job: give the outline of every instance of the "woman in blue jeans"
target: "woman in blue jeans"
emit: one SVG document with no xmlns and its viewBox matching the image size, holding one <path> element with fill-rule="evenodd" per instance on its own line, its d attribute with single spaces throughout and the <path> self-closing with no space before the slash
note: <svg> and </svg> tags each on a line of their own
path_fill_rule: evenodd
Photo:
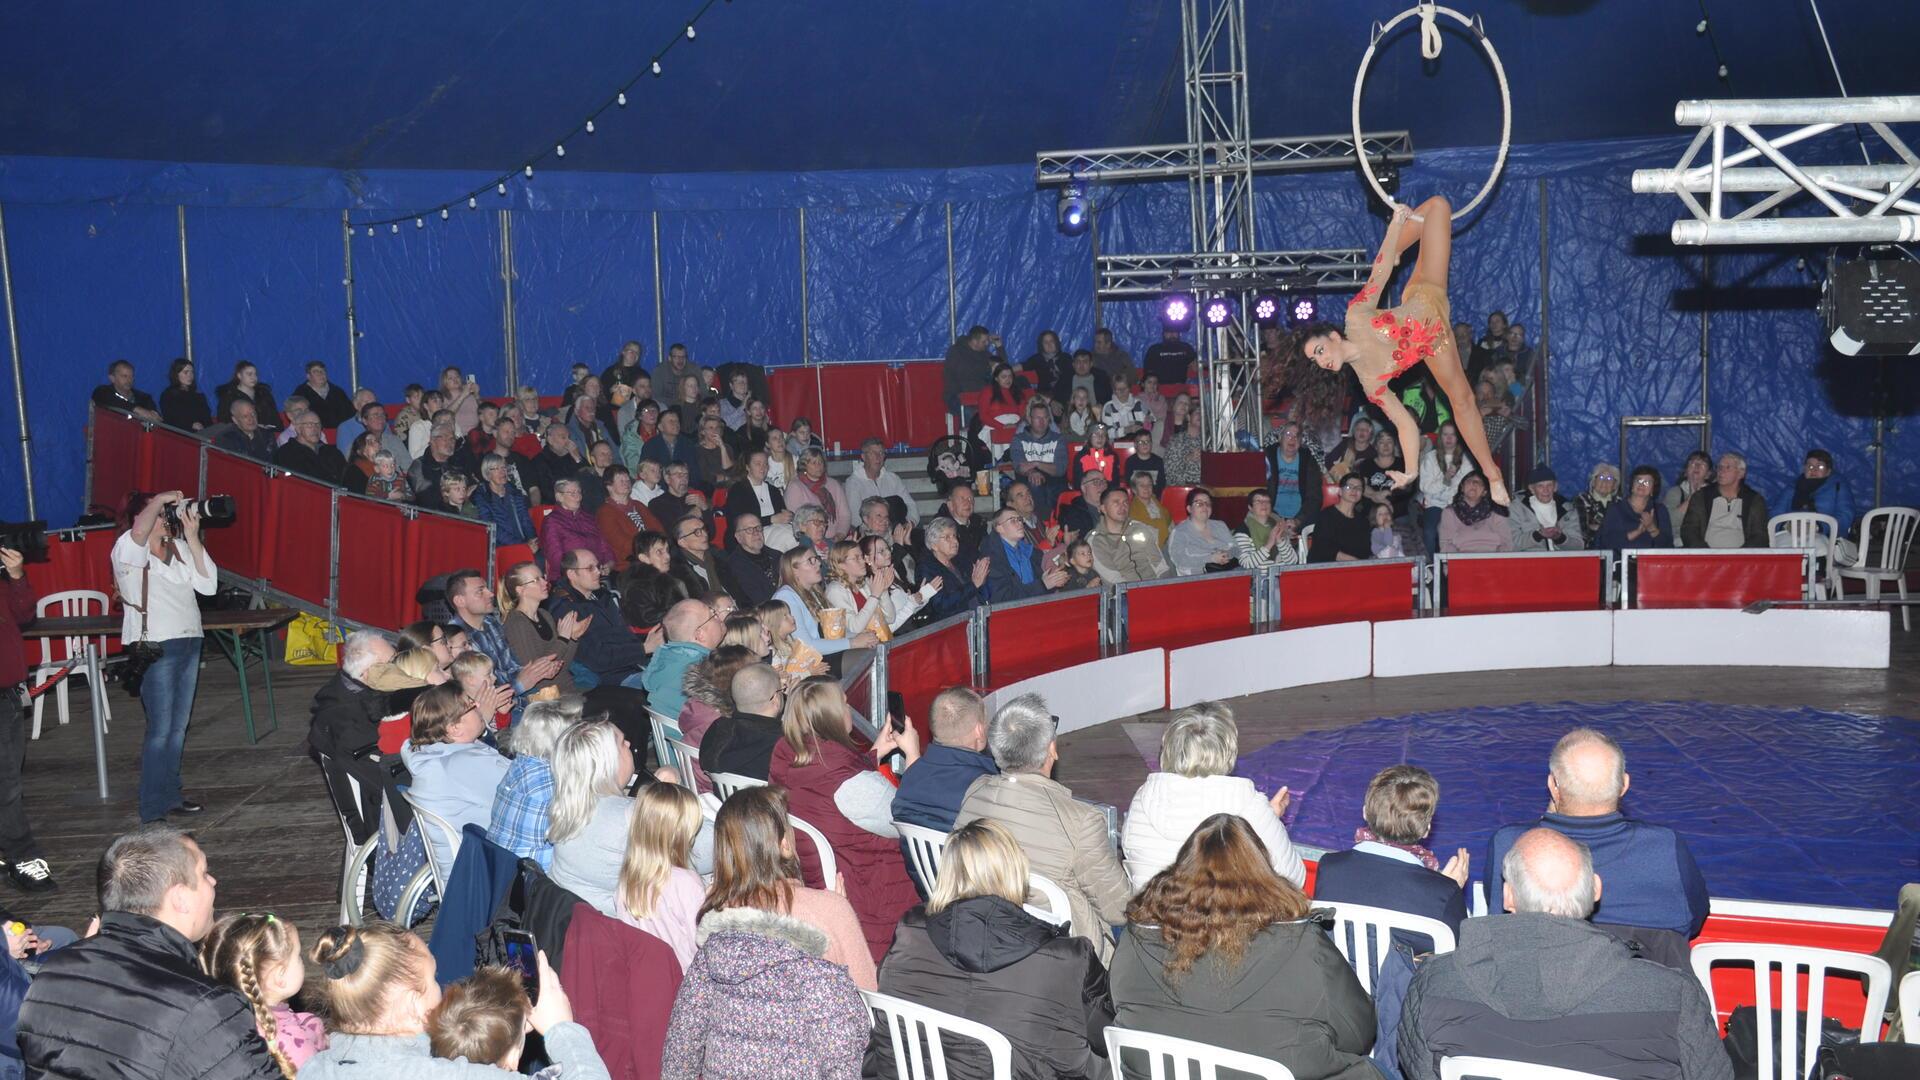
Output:
<svg viewBox="0 0 1920 1080">
<path fill-rule="evenodd" d="M 204 807 L 182 796 L 179 766 L 195 693 L 203 635 L 197 595 L 213 596 L 217 586 L 217 570 L 202 541 L 199 510 L 176 490 L 153 495 L 134 493 L 127 502 L 128 530 L 117 539 L 111 554 L 117 589 L 126 609 L 121 637 L 129 647 L 140 641 L 159 646 L 161 654 L 146 672 L 139 691 L 148 724 L 140 764 L 139 813 L 142 823 L 164 819 L 170 813 L 199 813 Z"/>
</svg>

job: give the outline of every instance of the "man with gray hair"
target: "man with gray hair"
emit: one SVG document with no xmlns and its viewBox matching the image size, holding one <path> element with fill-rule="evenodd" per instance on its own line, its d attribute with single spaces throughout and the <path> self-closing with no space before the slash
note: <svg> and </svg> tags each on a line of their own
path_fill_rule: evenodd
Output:
<svg viewBox="0 0 1920 1080">
<path fill-rule="evenodd" d="M 362 681 L 368 670 L 378 664 L 389 663 L 395 658 L 395 646 L 377 630 L 364 629 L 348 634 L 340 649 L 340 668 L 317 692 L 312 702 L 309 743 L 315 750 L 336 758 L 347 757 L 376 742 L 379 721 L 386 715 L 387 696 L 370 688 Z"/>
<path fill-rule="evenodd" d="M 1640 955 L 1686 971 L 1690 939 L 1698 934 L 1708 913 L 1708 888 L 1683 838 L 1668 827 L 1630 819 L 1621 812 L 1621 801 L 1630 784 L 1622 749 L 1611 737 L 1592 729 L 1578 728 L 1562 737 L 1551 752 L 1547 785 L 1551 800 L 1548 812 L 1536 820 L 1504 826 L 1491 839 L 1488 860 L 1488 897 L 1500 896 L 1506 855 L 1523 832 L 1538 828 L 1550 829 L 1583 843 L 1591 852 L 1591 860 L 1607 883 L 1607 898 L 1594 915 L 1595 925 L 1632 943 Z"/>
<path fill-rule="evenodd" d="M 1690 548 L 1765 548 L 1770 544 L 1768 507 L 1763 497 L 1746 482 L 1747 462 L 1741 454 L 1729 452 L 1721 454 L 1716 467 L 1713 485 L 1702 490 L 1691 500 L 1680 527 L 1682 546 Z"/>
<path fill-rule="evenodd" d="M 1506 851 L 1501 902 L 1512 915 L 1465 920 L 1456 949 L 1423 962 L 1406 993 L 1398 1030 L 1398 1063 L 1405 1080 L 1438 1080 L 1443 1058 L 1484 1056 L 1605 1076 L 1672 1077 L 1676 1080 L 1732 1080 L 1732 1064 L 1719 1039 L 1717 1022 L 1707 996 L 1693 976 L 1637 957 L 1628 945 L 1587 921 L 1603 897 L 1603 880 L 1586 845 L 1544 826 L 1522 833 Z"/>
<path fill-rule="evenodd" d="M 960 827 L 982 818 L 998 822 L 1012 833 L 1031 862 L 1032 872 L 1050 879 L 1067 893 L 1074 934 L 1090 940 L 1104 965 L 1114 951 L 1110 927 L 1124 925 L 1132 888 L 1111 840 L 1106 816 L 1095 806 L 1075 800 L 1071 790 L 1048 776 L 1059 758 L 1055 738 L 1058 721 L 1039 693 L 1018 696 L 1001 707 L 988 725 L 987 742 L 999 772 L 973 781 L 953 825 Z"/>
<path fill-rule="evenodd" d="M 97 934 L 46 955 L 19 1008 L 16 1032 L 27 1075 L 83 1080 L 136 1077 L 170 1080 L 275 1080 L 283 1075 L 257 1028 L 253 1007 L 241 994 L 201 970 L 195 948 L 213 926 L 216 881 L 194 837 L 164 823 L 149 823 L 117 838 L 99 861 L 101 912 Z"/>
<path fill-rule="evenodd" d="M 901 479 L 886 468 L 886 446 L 879 438 L 867 438 L 861 445 L 861 465 L 853 470 L 843 484 L 848 505 L 860 508 L 867 498 L 889 499 L 897 497 L 904 503 L 908 522 L 918 525 L 920 514 L 914 498 Z"/>
</svg>

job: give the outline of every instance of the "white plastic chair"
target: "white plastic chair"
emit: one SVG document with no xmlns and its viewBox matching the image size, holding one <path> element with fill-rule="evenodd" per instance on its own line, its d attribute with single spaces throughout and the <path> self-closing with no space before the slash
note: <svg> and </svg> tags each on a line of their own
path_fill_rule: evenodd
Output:
<svg viewBox="0 0 1920 1080">
<path fill-rule="evenodd" d="M 717 795 L 723 801 L 737 792 L 748 788 L 766 786 L 768 782 L 734 773 L 722 772 L 713 772 L 706 774 Z"/>
<path fill-rule="evenodd" d="M 672 748 L 667 745 L 670 731 L 674 737 L 680 734 L 676 719 L 649 708 L 648 713 L 650 723 L 655 759 L 658 764 L 671 766 Z"/>
<path fill-rule="evenodd" d="M 407 792 L 405 796 L 422 828 L 427 863 L 435 888 L 441 895 L 445 895 L 447 880 L 452 868 L 451 864 L 444 866 L 440 865 L 433 840 L 433 834 L 438 833 L 444 839 L 450 853 L 456 860 L 462 839 L 461 832 L 445 819 L 424 809 Z"/>
<path fill-rule="evenodd" d="M 1575 1070 L 1485 1057 L 1444 1057 L 1441 1062 L 1441 1080 L 1469 1080 L 1474 1077 L 1489 1080 L 1607 1080 L 1599 1075 Z"/>
<path fill-rule="evenodd" d="M 428 864 L 421 866 L 403 888 L 395 909 L 398 919 L 408 926 L 415 925 L 411 915 L 419 907 L 421 900 L 429 894 L 438 895 L 430 848 L 428 847 Z M 392 839 L 400 834 L 391 803 L 383 800 L 382 807 L 382 827 Z M 427 826 L 421 825 L 423 840 Z M 394 841 L 393 848 L 397 850 L 398 844 Z"/>
<path fill-rule="evenodd" d="M 1222 1069 L 1270 1080 L 1295 1080 L 1288 1067 L 1270 1059 L 1165 1035 L 1138 1031 L 1111 1025 L 1105 1029 L 1112 1080 L 1128 1080 L 1122 1061 L 1123 1051 L 1134 1050 L 1136 1060 L 1144 1055 L 1147 1062 L 1146 1074 L 1153 1080 L 1218 1080 Z"/>
<path fill-rule="evenodd" d="M 1397 930 L 1424 935 L 1433 941 L 1435 955 L 1452 952 L 1456 944 L 1455 935 L 1447 924 L 1434 918 L 1353 903 L 1316 902 L 1313 907 L 1332 910 L 1335 921 L 1330 931 L 1334 945 L 1353 968 L 1363 989 L 1371 995 L 1375 981 L 1392 947 L 1392 931 Z"/>
<path fill-rule="evenodd" d="M 1011 1045 L 1006 1036 L 982 1024 L 899 998 L 862 989 L 863 998 L 885 1028 L 897 1076 L 914 1080 L 947 1080 L 948 1067 L 941 1035 L 957 1036 L 983 1045 L 991 1061 L 993 1080 L 1012 1080 Z"/>
<path fill-rule="evenodd" d="M 1905 974 L 1900 982 L 1899 1013 L 1904 1042 L 1911 1044 L 1920 1044 L 1920 969 Z"/>
<path fill-rule="evenodd" d="M 807 835 L 812 840 L 817 853 L 824 889 L 830 890 L 834 888 L 837 875 L 837 864 L 831 845 L 819 829 L 795 815 L 789 814 L 789 821 L 796 830 Z"/>
<path fill-rule="evenodd" d="M 106 615 L 109 610 L 109 600 L 105 593 L 91 590 L 68 590 L 44 596 L 35 604 L 36 617 L 80 617 Z M 88 639 L 84 637 L 40 638 L 40 663 L 33 671 L 30 682 L 36 686 L 60 672 L 65 662 L 82 654 Z M 74 675 L 86 676 L 84 666 L 75 665 L 68 676 L 57 683 L 52 692 L 56 699 L 59 723 L 65 725 L 70 722 L 69 681 Z M 89 682 L 89 691 L 102 705 L 103 729 L 111 717 L 110 698 L 105 692 L 104 679 Z M 41 737 L 43 713 L 46 697 L 42 695 L 33 700 L 31 739 Z M 93 639 L 96 655 L 104 662 L 108 639 L 102 635 Z"/>
<path fill-rule="evenodd" d="M 698 756 L 697 748 L 680 738 L 669 735 L 664 738 L 672 760 L 661 759 L 660 764 L 672 767 L 680 778 L 680 785 L 697 792 L 698 786 L 696 771 Z"/>
<path fill-rule="evenodd" d="M 1859 527 L 1860 547 L 1855 561 L 1836 564 L 1835 571 L 1841 580 L 1858 580 L 1864 583 L 1868 600 L 1878 600 L 1883 585 L 1893 585 L 1902 600 L 1909 598 L 1905 582 L 1906 566 L 1916 529 L 1920 524 L 1920 510 L 1904 507 L 1883 507 L 1871 511 L 1861 519 Z M 1901 619 L 1904 630 L 1911 631 L 1911 608 L 1902 606 Z M 1876 525 L 1880 525 L 1881 534 L 1876 545 Z"/>
<path fill-rule="evenodd" d="M 1297 535 L 1297 546 L 1298 562 L 1303 565 L 1307 563 L 1311 537 L 1316 525 L 1310 524 L 1302 528 Z"/>
<path fill-rule="evenodd" d="M 1768 528 L 1771 546 L 1776 548 L 1816 550 L 1816 584 L 1829 597 L 1838 597 L 1838 581 L 1834 573 L 1836 543 L 1839 536 L 1838 520 L 1829 515 L 1811 512 L 1793 512 L 1775 515 L 1769 519 Z M 1807 599 L 1819 598 L 1811 595 Z"/>
<path fill-rule="evenodd" d="M 362 788 L 357 779 L 348 772 L 343 773 L 347 789 L 344 793 L 335 788 L 330 774 L 331 758 L 322 753 L 318 755 L 323 779 L 344 833 L 345 851 L 339 894 L 339 923 L 356 926 L 360 924 L 370 883 L 370 863 L 379 839 L 377 826 L 364 843 L 355 843 L 352 828 L 345 813 L 339 809 L 343 801 L 356 807 L 361 805 Z"/>
<path fill-rule="evenodd" d="M 1830 972 L 1863 976 L 1866 983 L 1865 1008 L 1860 1016 L 1841 1018 L 1848 1026 L 1860 1029 L 1862 1042 L 1877 1042 L 1893 978 L 1889 965 L 1875 955 L 1807 947 L 1741 942 L 1698 944 L 1690 951 L 1693 973 L 1713 1001 L 1712 969 L 1715 964 L 1739 964 L 1751 966 L 1757 1022 L 1757 1076 L 1805 1076 L 1811 1071 L 1820 1040 L 1827 977 Z M 1807 999 L 1799 1002 L 1798 973 L 1804 967 L 1807 977 Z M 1807 1018 L 1805 1029 L 1795 1038 L 1794 1017 L 1803 1010 Z M 1779 1002 L 1774 1001 L 1773 968 L 1778 967 Z M 1781 1022 L 1777 1035 L 1773 1032 L 1776 1008 Z"/>
<path fill-rule="evenodd" d="M 1029 904 L 1024 906 L 1026 911 L 1044 921 L 1072 931 L 1070 899 L 1064 889 L 1051 879 L 1036 873 L 1029 873 L 1030 892 L 1039 894 L 1046 902 L 1046 907 Z"/>
<path fill-rule="evenodd" d="M 922 885 L 930 892 L 936 882 L 948 835 L 937 830 L 896 820 L 892 823 L 906 844 L 911 869 Z"/>
</svg>

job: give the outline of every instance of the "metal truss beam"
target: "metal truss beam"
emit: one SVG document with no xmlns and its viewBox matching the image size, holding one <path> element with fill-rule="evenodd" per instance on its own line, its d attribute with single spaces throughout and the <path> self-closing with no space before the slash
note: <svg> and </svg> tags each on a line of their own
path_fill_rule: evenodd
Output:
<svg viewBox="0 0 1920 1080">
<path fill-rule="evenodd" d="M 1036 154 L 1036 182 L 1041 185 L 1187 178 L 1200 169 L 1231 162 L 1235 148 L 1232 143 L 1218 142 L 1203 145 L 1197 154 L 1192 143 L 1049 151 Z M 1353 165 L 1357 163 L 1351 134 L 1249 140 L 1247 148 L 1253 173 L 1295 171 Z M 1398 164 L 1412 162 L 1414 155 L 1410 134 L 1404 130 L 1363 134 L 1363 149 L 1370 160 Z"/>
<path fill-rule="evenodd" d="M 1200 293 L 1354 289 L 1364 284 L 1371 269 L 1368 254 L 1360 249 L 1318 249 L 1296 251 L 1181 253 L 1099 256 L 1096 261 L 1096 288 L 1101 299 L 1134 299 L 1158 297 L 1175 288 L 1191 289 Z"/>
</svg>

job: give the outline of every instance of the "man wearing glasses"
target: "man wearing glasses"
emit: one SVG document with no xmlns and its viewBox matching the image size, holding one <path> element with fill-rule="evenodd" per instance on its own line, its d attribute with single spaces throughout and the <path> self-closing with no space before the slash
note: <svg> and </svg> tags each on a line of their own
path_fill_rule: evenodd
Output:
<svg viewBox="0 0 1920 1080">
<path fill-rule="evenodd" d="M 769 601 L 780 586 L 779 573 L 779 554 L 766 546 L 764 526 L 760 517 L 750 511 L 734 516 L 729 533 L 730 543 L 721 556 L 720 569 L 725 589 L 745 608 L 752 608 Z"/>
<path fill-rule="evenodd" d="M 671 554 L 670 573 L 684 584 L 690 596 L 696 597 L 724 590 L 721 575 L 713 554 L 710 529 L 704 517 L 688 515 L 673 524 L 674 549 Z"/>
<path fill-rule="evenodd" d="M 580 638 L 573 662 L 587 668 L 597 677 L 601 686 L 617 685 L 639 689 L 642 670 L 648 662 L 648 641 L 630 632 L 620 610 L 617 592 L 604 584 L 606 569 L 594 553 L 585 549 L 568 550 L 561 560 L 565 581 L 554 589 L 548 603 L 556 620 L 573 613 L 587 628 Z"/>
<path fill-rule="evenodd" d="M 649 709 L 665 716 L 677 718 L 685 703 L 684 678 L 686 670 L 707 657 L 724 636 L 724 621 L 704 600 L 690 599 L 679 602 L 669 609 L 663 621 L 667 643 L 661 647 L 643 673 L 642 684 L 649 696 Z"/>
</svg>

